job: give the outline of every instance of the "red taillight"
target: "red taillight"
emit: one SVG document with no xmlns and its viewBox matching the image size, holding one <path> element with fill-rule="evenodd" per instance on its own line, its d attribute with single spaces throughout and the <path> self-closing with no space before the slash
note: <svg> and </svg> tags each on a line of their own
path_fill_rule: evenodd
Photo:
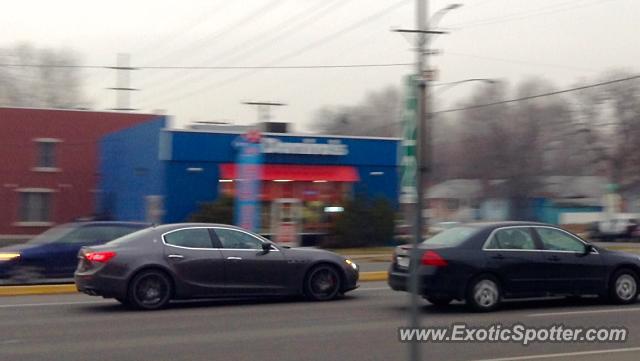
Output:
<svg viewBox="0 0 640 361">
<path fill-rule="evenodd" d="M 422 255 L 421 262 L 422 265 L 439 267 L 443 267 L 448 265 L 448 262 L 437 253 L 437 252 L 429 250 Z"/>
<path fill-rule="evenodd" d="M 106 251 L 104 252 L 89 252 L 85 253 L 85 258 L 90 261 L 93 262 L 107 263 L 109 260 L 116 256 L 116 253 L 111 251 Z"/>
</svg>

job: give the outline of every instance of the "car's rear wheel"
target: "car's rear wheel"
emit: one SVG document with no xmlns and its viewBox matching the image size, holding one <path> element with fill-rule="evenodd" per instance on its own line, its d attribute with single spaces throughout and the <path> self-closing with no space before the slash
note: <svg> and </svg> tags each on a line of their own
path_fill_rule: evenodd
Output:
<svg viewBox="0 0 640 361">
<path fill-rule="evenodd" d="M 341 278 L 336 268 L 329 265 L 320 265 L 311 269 L 308 274 L 305 281 L 304 290 L 305 295 L 308 299 L 316 301 L 324 301 L 334 299 L 339 295 L 341 287 Z"/>
<path fill-rule="evenodd" d="M 449 297 L 441 296 L 425 296 L 424 298 L 429 302 L 435 306 L 438 307 L 443 307 L 448 305 L 452 302 L 453 298 Z"/>
<path fill-rule="evenodd" d="M 470 282 L 467 292 L 466 301 L 469 306 L 475 310 L 481 312 L 487 312 L 496 309 L 499 305 L 502 296 L 499 284 L 495 277 L 488 275 L 481 275 Z"/>
<path fill-rule="evenodd" d="M 172 283 L 168 276 L 163 272 L 155 270 L 148 270 L 137 274 L 130 283 L 129 287 L 127 300 L 130 305 L 138 309 L 151 310 L 159 309 L 165 307 L 170 300 L 172 292 Z"/>
<path fill-rule="evenodd" d="M 636 302 L 638 295 L 638 278 L 634 271 L 623 269 L 616 272 L 612 277 L 609 289 L 610 294 L 609 295 L 610 299 L 615 303 L 620 304 L 628 304 Z"/>
</svg>

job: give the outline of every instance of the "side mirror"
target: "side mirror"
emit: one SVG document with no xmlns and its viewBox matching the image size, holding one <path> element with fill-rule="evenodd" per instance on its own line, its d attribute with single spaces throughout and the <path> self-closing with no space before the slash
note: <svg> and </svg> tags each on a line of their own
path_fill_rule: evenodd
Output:
<svg viewBox="0 0 640 361">
<path fill-rule="evenodd" d="M 594 246 L 590 244 L 587 244 L 585 247 L 585 249 L 583 255 L 587 255 L 591 254 L 594 249 Z"/>
<path fill-rule="evenodd" d="M 264 242 L 263 244 L 262 242 L 262 247 L 263 251 L 268 252 L 270 251 L 272 246 L 271 245 L 270 243 Z"/>
</svg>

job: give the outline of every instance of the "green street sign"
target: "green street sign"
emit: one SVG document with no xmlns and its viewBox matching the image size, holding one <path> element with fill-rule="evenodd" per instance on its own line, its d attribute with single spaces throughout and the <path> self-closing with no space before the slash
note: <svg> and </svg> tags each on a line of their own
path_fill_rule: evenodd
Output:
<svg viewBox="0 0 640 361">
<path fill-rule="evenodd" d="M 416 202 L 417 196 L 416 183 L 417 159 L 416 161 L 417 117 L 417 78 L 414 74 L 405 77 L 404 81 L 405 85 L 405 103 L 402 120 L 403 124 L 403 138 L 400 152 L 401 176 L 400 203 L 408 204 Z"/>
</svg>

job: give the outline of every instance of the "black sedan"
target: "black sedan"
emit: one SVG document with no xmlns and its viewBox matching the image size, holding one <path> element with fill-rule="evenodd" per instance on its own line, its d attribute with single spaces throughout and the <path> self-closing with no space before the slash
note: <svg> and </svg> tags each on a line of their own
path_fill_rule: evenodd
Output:
<svg viewBox="0 0 640 361">
<path fill-rule="evenodd" d="M 532 297 L 598 295 L 620 304 L 634 303 L 638 296 L 638 276 L 640 272 L 640 259 L 638 255 L 606 250 L 592 245 L 573 234 L 556 226 L 538 223 L 516 222 L 500 222 L 462 225 L 444 231 L 422 242 L 416 251 L 420 263 L 415 267 L 419 278 L 418 292 L 431 303 L 442 306 L 454 300 L 463 300 L 475 310 L 486 311 L 495 309 L 503 299 Z M 388 283 L 393 290 L 408 291 L 411 247 L 401 246 L 396 249 L 389 271 Z"/>
<path fill-rule="evenodd" d="M 152 227 L 131 234 L 100 246 L 81 249 L 78 255 L 79 263 L 75 275 L 75 281 L 79 291 L 92 295 L 114 298 L 123 303 L 141 309 L 160 309 L 173 299 L 224 297 L 241 297 L 303 295 L 312 300 L 329 300 L 356 288 L 359 274 L 357 265 L 350 260 L 329 251 L 313 249 L 290 248 L 277 245 L 260 236 L 233 226 L 213 224 L 172 224 Z"/>
</svg>

